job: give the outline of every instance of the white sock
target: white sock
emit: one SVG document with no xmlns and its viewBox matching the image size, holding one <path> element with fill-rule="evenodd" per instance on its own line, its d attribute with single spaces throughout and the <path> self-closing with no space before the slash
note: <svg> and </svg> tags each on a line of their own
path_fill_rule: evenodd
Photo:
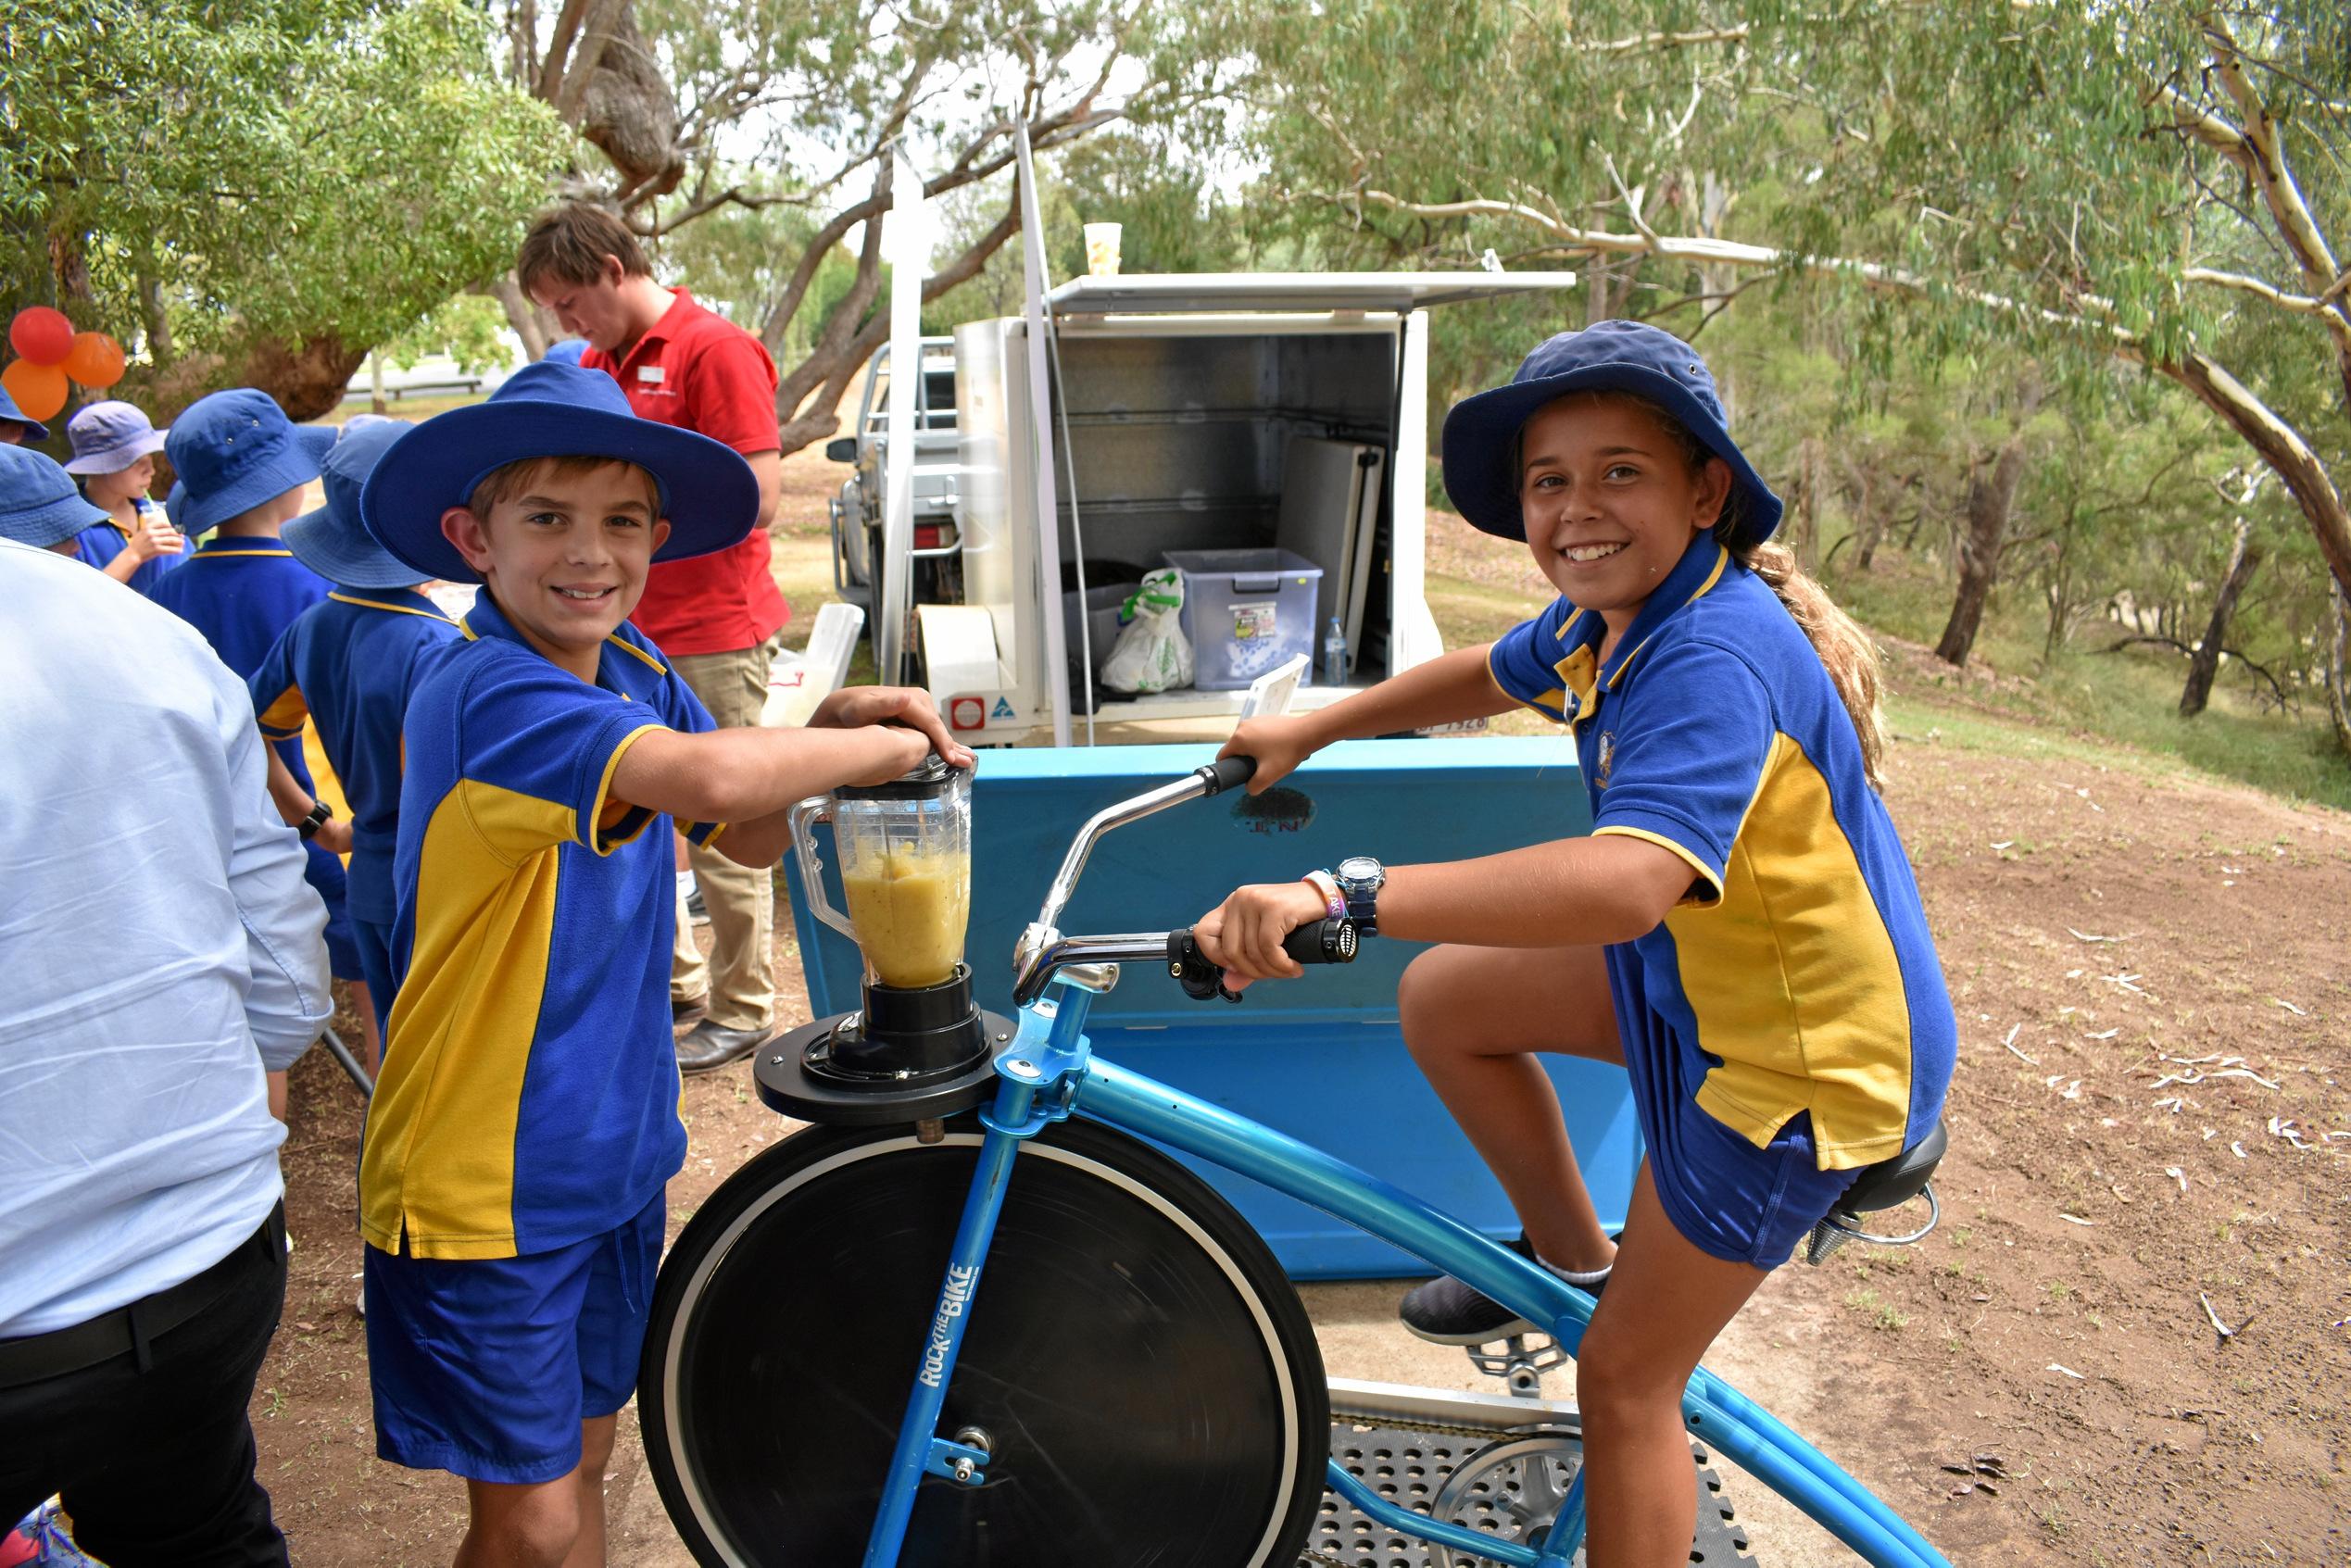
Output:
<svg viewBox="0 0 2351 1568">
<path fill-rule="evenodd" d="M 1613 1269 L 1613 1264 L 1595 1271 L 1574 1271 L 1554 1264 L 1538 1256 L 1537 1261 L 1548 1271 L 1570 1284 L 1588 1290 L 1592 1286 L 1606 1282 Z"/>
<path fill-rule="evenodd" d="M 690 897 L 696 889 L 695 873 L 690 870 L 682 870 L 675 872 L 675 884 L 678 897 Z"/>
</svg>

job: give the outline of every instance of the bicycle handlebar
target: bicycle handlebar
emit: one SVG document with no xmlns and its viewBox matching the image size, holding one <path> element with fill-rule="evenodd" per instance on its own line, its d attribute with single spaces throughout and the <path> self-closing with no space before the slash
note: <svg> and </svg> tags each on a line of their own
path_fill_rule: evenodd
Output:
<svg viewBox="0 0 2351 1568">
<path fill-rule="evenodd" d="M 1331 918 L 1293 930 L 1282 940 L 1285 952 L 1295 961 L 1302 965 L 1352 962 L 1359 951 L 1359 932 L 1352 919 Z M 1228 1001 L 1238 1002 L 1243 997 L 1224 987 L 1222 969 L 1202 956 L 1190 928 L 1168 933 L 1166 950 L 1169 974 L 1179 981 L 1188 996 L 1202 1000 L 1218 996 Z"/>
</svg>

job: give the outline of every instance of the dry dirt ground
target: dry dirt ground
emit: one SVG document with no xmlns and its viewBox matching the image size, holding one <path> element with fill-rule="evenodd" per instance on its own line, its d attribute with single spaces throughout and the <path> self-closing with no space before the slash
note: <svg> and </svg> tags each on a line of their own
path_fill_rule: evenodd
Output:
<svg viewBox="0 0 2351 1568">
<path fill-rule="evenodd" d="M 1968 683 L 1938 678 L 1916 650 L 1894 649 L 1894 683 L 1905 698 L 1889 800 L 1915 859 L 1963 1027 L 1939 1231 L 1920 1247 L 1858 1250 L 1775 1274 L 1725 1337 L 1712 1363 L 1852 1469 L 1959 1563 L 2351 1563 L 2351 1098 L 2342 1082 L 2351 997 L 2351 820 L 1972 710 Z M 359 1099 L 319 1051 L 296 1068 L 285 1165 L 295 1249 L 285 1321 L 253 1401 L 263 1474 L 301 1565 L 447 1563 L 463 1527 L 461 1485 L 374 1460 L 352 1220 Z M 1307 1292 L 1333 1373 L 1473 1386 L 1465 1361 L 1409 1342 L 1390 1320 L 1395 1286 L 1314 1286 Z M 741 1066 L 687 1085 L 691 1158 L 669 1191 L 673 1233 L 732 1169 L 790 1128 L 757 1103 Z M 629 1411 L 608 1492 L 615 1564 L 685 1565 L 648 1480 Z M 822 500 L 840 470 L 795 459 L 778 569 L 803 596 L 821 573 Z M 1806 1523 L 1734 1474 L 1729 1490 L 1764 1562 L 1850 1561 Z M 1471 582 L 1511 582 L 1510 565 L 1449 544 L 1434 565 Z M 786 1022 L 806 1016 L 787 928 L 776 953 Z"/>
</svg>

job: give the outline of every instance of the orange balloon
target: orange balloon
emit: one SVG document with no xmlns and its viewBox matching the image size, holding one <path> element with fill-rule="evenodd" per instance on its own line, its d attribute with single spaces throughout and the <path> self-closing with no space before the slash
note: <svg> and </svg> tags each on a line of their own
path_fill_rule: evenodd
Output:
<svg viewBox="0 0 2351 1568">
<path fill-rule="evenodd" d="M 62 367 L 67 376 L 73 382 L 94 390 L 109 388 L 121 379 L 125 371 L 125 356 L 119 345 L 107 334 L 96 331 L 76 333 Z"/>
<path fill-rule="evenodd" d="M 71 350 L 75 332 L 70 320 L 60 311 L 45 306 L 32 306 L 19 310 L 11 322 L 8 339 L 19 355 L 38 367 L 60 366 Z"/>
<path fill-rule="evenodd" d="M 63 408 L 68 394 L 68 377 L 61 367 L 39 365 L 21 358 L 0 370 L 0 383 L 28 420 L 45 421 Z"/>
</svg>

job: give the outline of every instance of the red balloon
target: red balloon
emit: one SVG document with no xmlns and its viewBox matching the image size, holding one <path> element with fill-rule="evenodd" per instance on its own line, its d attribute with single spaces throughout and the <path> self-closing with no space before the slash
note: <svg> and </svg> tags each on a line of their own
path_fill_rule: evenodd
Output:
<svg viewBox="0 0 2351 1568">
<path fill-rule="evenodd" d="M 18 359 L 0 371 L 0 383 L 25 416 L 34 421 L 45 421 L 63 408 L 69 392 L 65 371 L 59 367 L 39 365 L 26 359 Z"/>
<path fill-rule="evenodd" d="M 75 334 L 72 323 L 64 313 L 44 305 L 20 308 L 11 322 L 8 340 L 19 355 L 36 366 L 54 367 L 61 365 L 71 350 Z"/>
<path fill-rule="evenodd" d="M 96 331 L 76 333 L 62 368 L 70 380 L 91 389 L 101 390 L 111 387 L 123 377 L 126 364 L 124 353 L 119 345 L 107 334 Z"/>
</svg>

